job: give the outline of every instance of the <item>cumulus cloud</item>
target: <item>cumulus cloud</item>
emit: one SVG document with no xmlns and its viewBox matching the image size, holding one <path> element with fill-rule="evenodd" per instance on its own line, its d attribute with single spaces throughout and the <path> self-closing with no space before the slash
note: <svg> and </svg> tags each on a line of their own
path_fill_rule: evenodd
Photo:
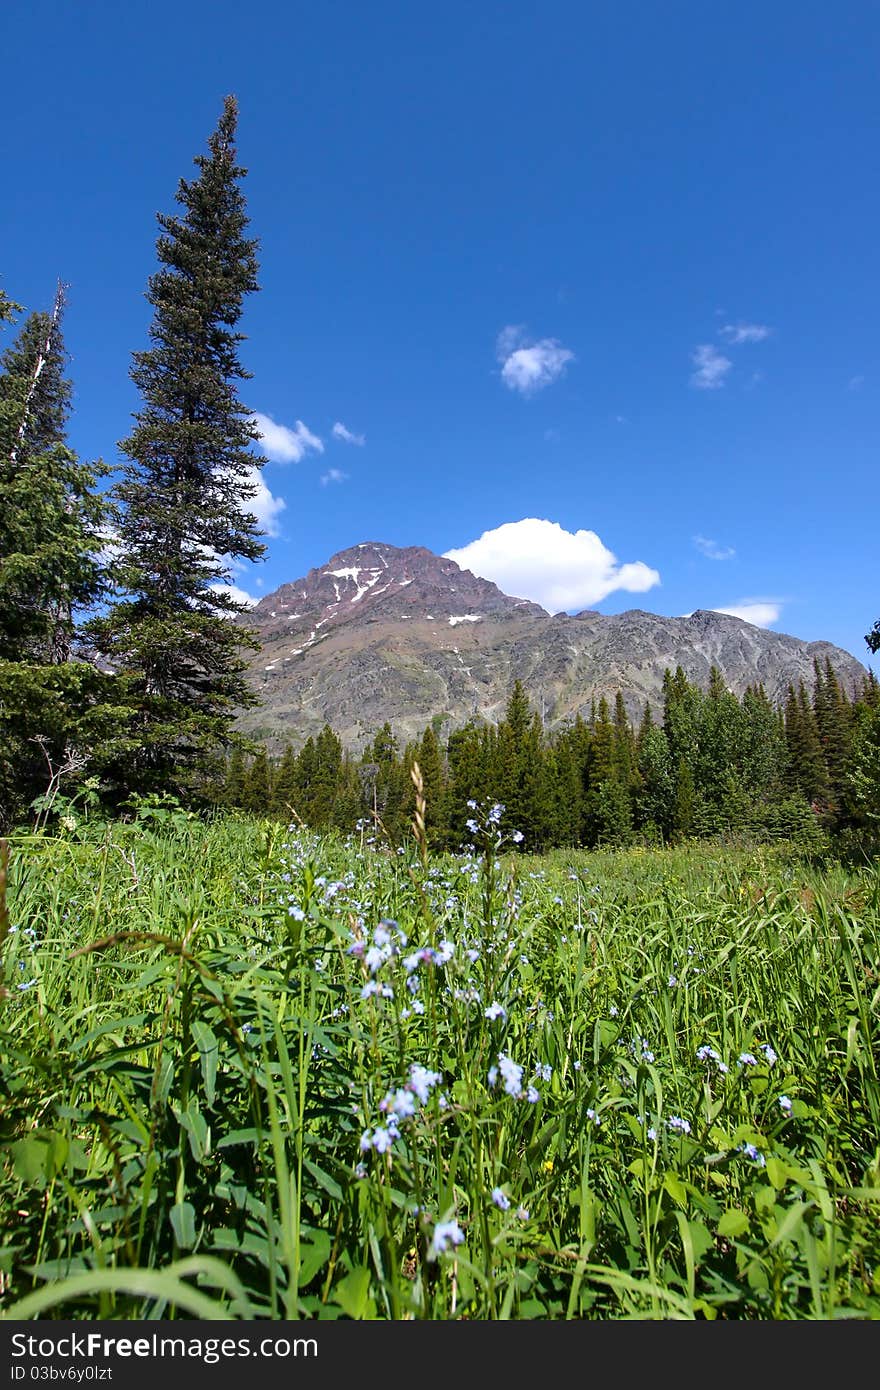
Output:
<svg viewBox="0 0 880 1390">
<path fill-rule="evenodd" d="M 706 557 L 715 560 L 723 561 L 734 557 L 736 553 L 734 547 L 721 546 L 714 540 L 697 535 L 693 537 L 693 544 Z"/>
<path fill-rule="evenodd" d="M 501 367 L 501 377 L 507 387 L 525 396 L 529 396 L 551 384 L 561 376 L 568 362 L 574 360 L 574 353 L 552 338 L 531 341 L 526 337 L 523 326 L 511 325 L 501 330 L 496 341 L 496 354 Z"/>
<path fill-rule="evenodd" d="M 277 423 L 267 415 L 256 413 L 253 417 L 253 422 L 261 438 L 261 447 L 268 458 L 274 462 L 300 462 L 309 449 L 323 454 L 324 448 L 322 440 L 311 432 L 301 420 L 297 420 L 293 428 Z"/>
<path fill-rule="evenodd" d="M 778 621 L 783 607 L 782 600 L 771 598 L 745 598 L 731 605 L 714 607 L 710 610 L 739 618 L 758 627 L 768 628 Z"/>
<path fill-rule="evenodd" d="M 341 483 L 348 479 L 349 475 L 338 468 L 330 468 L 326 473 L 322 475 L 320 481 L 323 486 L 333 483 Z"/>
<path fill-rule="evenodd" d="M 691 357 L 695 369 L 690 378 L 691 385 L 698 389 L 707 390 L 718 389 L 723 386 L 725 377 L 732 367 L 733 363 L 711 344 L 697 345 Z"/>
<path fill-rule="evenodd" d="M 246 608 L 251 608 L 258 602 L 256 598 L 243 589 L 236 585 L 220 583 L 214 583 L 208 586 L 211 591 L 224 595 Z M 220 610 L 225 613 L 229 610 Z M 228 616 L 234 616 L 230 612 Z"/>
<path fill-rule="evenodd" d="M 736 324 L 726 324 L 720 328 L 719 334 L 732 344 L 756 343 L 765 340 L 773 330 L 767 325 L 740 322 Z"/>
<path fill-rule="evenodd" d="M 524 518 L 492 529 L 463 547 L 446 551 L 446 556 L 474 574 L 493 581 L 507 594 L 533 600 L 549 612 L 578 611 L 591 606 L 615 591 L 643 592 L 661 583 L 659 573 L 640 561 L 622 564 L 593 531 L 581 530 L 570 532 L 557 523 L 537 518 Z"/>
<path fill-rule="evenodd" d="M 260 529 L 270 537 L 277 537 L 280 533 L 278 517 L 286 505 L 283 498 L 274 496 L 265 481 L 260 470 L 255 466 L 250 482 L 256 489 L 256 494 L 243 500 L 241 506 L 243 511 L 253 514 L 257 519 Z"/>
<path fill-rule="evenodd" d="M 346 443 L 361 447 L 365 444 L 365 435 L 352 432 L 341 422 L 336 421 L 332 428 L 332 435 L 337 439 Z"/>
</svg>

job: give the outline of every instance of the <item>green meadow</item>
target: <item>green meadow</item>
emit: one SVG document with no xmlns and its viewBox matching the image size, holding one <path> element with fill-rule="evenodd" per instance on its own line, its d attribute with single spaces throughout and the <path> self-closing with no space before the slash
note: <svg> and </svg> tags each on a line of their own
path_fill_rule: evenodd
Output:
<svg viewBox="0 0 880 1390">
<path fill-rule="evenodd" d="M 876 862 L 848 867 L 782 842 L 767 848 L 706 843 L 663 850 L 561 851 L 539 858 L 516 853 L 502 813 L 478 806 L 471 852 L 431 855 L 419 830 L 398 850 L 364 833 L 345 837 L 249 819 L 147 809 L 129 823 L 71 822 L 56 833 L 12 834 L 0 904 L 0 1172 L 0 1316 L 7 1319 L 873 1319 L 880 1316 L 880 1087 L 878 1049 L 880 873 Z"/>
</svg>

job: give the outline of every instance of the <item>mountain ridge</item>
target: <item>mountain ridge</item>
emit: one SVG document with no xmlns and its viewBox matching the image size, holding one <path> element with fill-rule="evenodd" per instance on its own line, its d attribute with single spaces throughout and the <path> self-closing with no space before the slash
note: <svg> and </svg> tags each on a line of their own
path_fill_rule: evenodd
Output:
<svg viewBox="0 0 880 1390">
<path fill-rule="evenodd" d="M 636 608 L 610 616 L 593 609 L 552 614 L 533 601 L 505 594 L 497 585 L 420 546 L 399 547 L 370 540 L 343 549 L 299 579 L 282 584 L 239 619 L 255 631 L 261 645 L 250 665 L 248 679 L 264 703 L 240 715 L 239 728 L 277 747 L 290 743 L 296 748 L 328 722 L 348 749 L 357 753 L 387 720 L 402 741 L 415 737 L 431 722 L 445 735 L 472 717 L 496 723 L 518 678 L 549 730 L 566 725 L 579 714 L 588 717 L 593 699 L 613 699 L 620 688 L 630 719 L 639 719 L 647 701 L 659 710 L 664 670 L 681 666 L 689 680 L 705 688 L 713 665 L 736 696 L 760 682 L 773 703 L 782 702 L 789 684 L 813 683 L 814 662 L 828 659 L 849 694 L 860 685 L 868 670 L 849 653 L 825 641 L 807 641 L 756 627 L 740 618 L 703 609 L 675 619 Z"/>
</svg>

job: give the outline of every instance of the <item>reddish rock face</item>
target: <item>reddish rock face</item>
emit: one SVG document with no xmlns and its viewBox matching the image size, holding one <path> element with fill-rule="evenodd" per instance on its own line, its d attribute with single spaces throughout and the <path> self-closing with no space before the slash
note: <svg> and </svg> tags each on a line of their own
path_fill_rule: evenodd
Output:
<svg viewBox="0 0 880 1390">
<path fill-rule="evenodd" d="M 730 615 L 699 611 L 684 619 L 635 610 L 609 616 L 596 612 L 551 615 L 534 602 L 506 595 L 494 584 L 423 548 L 365 542 L 335 554 L 328 562 L 266 596 L 241 620 L 259 636 L 262 651 L 252 660 L 250 676 L 263 704 L 242 717 L 241 726 L 278 748 L 289 742 L 296 748 L 328 722 L 349 749 L 357 753 L 387 719 L 402 742 L 419 735 L 432 720 L 439 721 L 444 735 L 469 719 L 500 719 L 515 680 L 520 679 L 548 729 L 566 724 L 580 713 L 588 717 L 592 700 L 622 692 L 630 718 L 639 719 L 648 699 L 659 716 L 664 671 L 681 665 L 688 679 L 706 687 L 713 665 L 736 696 L 760 681 L 771 701 L 783 701 L 789 682 L 812 684 L 814 660 L 829 659 L 845 689 L 854 689 L 868 672 L 852 655 L 824 642 L 810 642 L 758 628 Z"/>
</svg>

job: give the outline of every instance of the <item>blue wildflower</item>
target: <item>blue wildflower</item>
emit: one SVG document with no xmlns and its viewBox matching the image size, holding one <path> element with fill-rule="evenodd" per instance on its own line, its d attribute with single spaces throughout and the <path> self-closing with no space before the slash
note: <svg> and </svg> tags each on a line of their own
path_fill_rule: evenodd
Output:
<svg viewBox="0 0 880 1390">
<path fill-rule="evenodd" d="M 458 1222 L 454 1220 L 439 1223 L 435 1226 L 428 1252 L 428 1260 L 434 1261 L 451 1246 L 459 1246 L 464 1240 L 464 1234 Z"/>
</svg>

